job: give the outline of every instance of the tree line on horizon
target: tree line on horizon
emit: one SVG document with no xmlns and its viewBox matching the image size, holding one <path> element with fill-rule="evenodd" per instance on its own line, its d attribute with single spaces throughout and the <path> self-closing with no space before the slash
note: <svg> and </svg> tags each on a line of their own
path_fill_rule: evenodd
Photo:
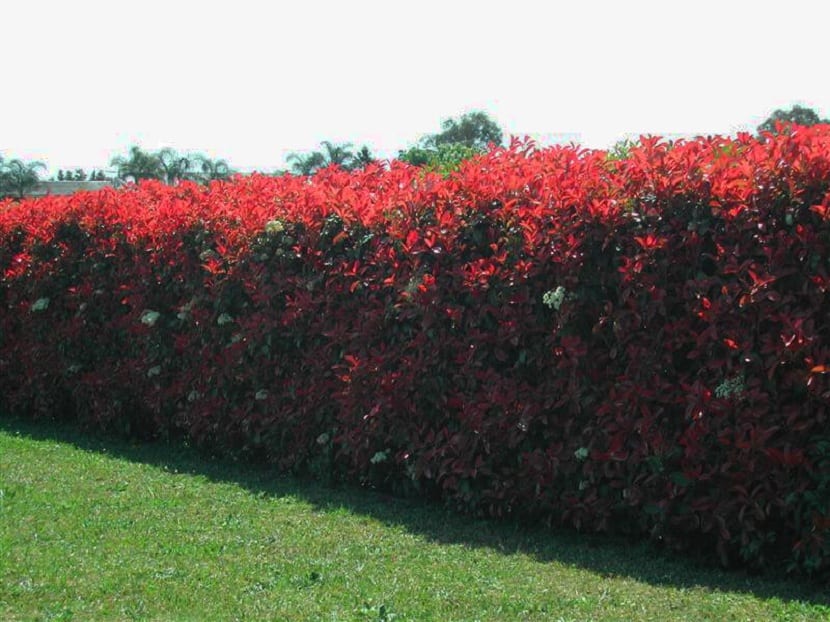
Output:
<svg viewBox="0 0 830 622">
<path fill-rule="evenodd" d="M 485 112 L 475 111 L 442 121 L 440 132 L 423 137 L 407 149 L 399 151 L 397 159 L 419 167 L 445 174 L 457 167 L 461 161 L 484 151 L 491 145 L 503 146 L 503 131 Z M 170 147 L 153 152 L 135 145 L 130 147 L 127 154 L 114 157 L 109 164 L 117 171 L 114 179 L 124 182 L 137 182 L 141 180 L 154 179 L 171 185 L 187 180 L 202 183 L 231 178 L 236 173 L 224 159 L 212 159 L 202 154 L 180 153 Z M 357 170 L 378 162 L 368 146 L 364 145 L 355 151 L 351 143 L 334 143 L 328 140 L 320 142 L 320 149 L 304 153 L 290 153 L 286 159 L 291 169 L 274 171 L 274 175 L 292 174 L 301 175 L 312 175 L 319 170 L 335 164 L 346 170 Z M 22 198 L 41 181 L 40 172 L 46 169 L 45 163 L 37 161 L 27 162 L 17 158 L 5 161 L 0 154 L 0 198 L 8 196 Z M 797 104 L 787 110 L 777 109 L 756 129 L 757 134 L 776 131 L 777 123 L 793 123 L 807 126 L 822 123 L 830 123 L 830 119 L 823 119 L 812 109 Z M 88 174 L 82 169 L 67 170 L 60 169 L 56 181 L 112 181 L 101 170 Z M 611 148 L 612 155 L 626 151 L 625 145 Z"/>
</svg>

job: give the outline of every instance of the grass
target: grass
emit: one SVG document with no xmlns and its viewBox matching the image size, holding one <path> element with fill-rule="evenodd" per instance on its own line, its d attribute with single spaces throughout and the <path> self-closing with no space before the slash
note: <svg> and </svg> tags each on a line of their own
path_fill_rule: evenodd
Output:
<svg viewBox="0 0 830 622">
<path fill-rule="evenodd" d="M 389 498 L 358 489 L 334 489 L 277 475 L 267 469 L 207 459 L 185 449 L 157 444 L 138 445 L 82 434 L 65 425 L 24 422 L 0 418 L 0 620 L 192 619 L 197 620 L 562 620 L 748 620 L 830 620 L 830 597 L 816 585 L 755 577 L 698 566 L 642 544 L 633 547 L 615 539 L 537 530 L 455 516 L 442 509 Z"/>
</svg>

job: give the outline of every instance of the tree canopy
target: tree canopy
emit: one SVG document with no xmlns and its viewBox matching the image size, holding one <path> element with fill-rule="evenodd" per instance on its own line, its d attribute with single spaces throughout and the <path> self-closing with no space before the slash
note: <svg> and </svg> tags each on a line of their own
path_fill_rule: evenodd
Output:
<svg viewBox="0 0 830 622">
<path fill-rule="evenodd" d="M 14 159 L 6 161 L 0 156 L 0 197 L 9 196 L 21 198 L 39 183 L 39 171 L 46 168 L 42 162 L 35 161 L 31 162 L 26 162 L 20 159 Z"/>
<path fill-rule="evenodd" d="M 143 179 L 157 179 L 169 184 L 175 184 L 181 181 L 190 180 L 206 183 L 211 181 L 230 177 L 234 172 L 225 160 L 221 159 L 214 160 L 202 154 L 182 154 L 170 148 L 164 148 L 156 152 L 143 151 L 139 146 L 132 146 L 126 156 L 117 156 L 112 159 L 111 165 L 117 168 L 117 176 L 122 180 L 137 182 Z"/>
<path fill-rule="evenodd" d="M 829 119 L 821 119 L 813 109 L 799 105 L 794 105 L 791 109 L 787 110 L 778 109 L 773 112 L 771 116 L 758 126 L 757 132 L 776 132 L 776 122 L 791 123 L 808 126 L 823 123 L 830 123 Z"/>
<path fill-rule="evenodd" d="M 67 170 L 59 169 L 57 175 L 57 181 L 86 181 L 87 179 L 91 181 L 103 181 L 102 172 L 96 172 L 94 169 L 89 176 L 82 168 L 77 168 L 74 170 Z"/>
<path fill-rule="evenodd" d="M 215 180 L 228 179 L 234 172 L 225 159 L 212 159 L 202 155 L 195 155 L 193 161 L 197 170 L 195 174 L 198 179 L 204 183 Z"/>
<path fill-rule="evenodd" d="M 435 171 L 445 176 L 457 169 L 462 161 L 470 158 L 482 152 L 482 150 L 459 143 L 440 144 L 434 148 L 414 147 L 399 153 L 399 160 L 415 166 L 419 166 L 428 171 Z"/>
<path fill-rule="evenodd" d="M 422 146 L 429 148 L 434 148 L 440 145 L 453 144 L 460 144 L 473 149 L 484 150 L 488 148 L 490 144 L 501 146 L 503 142 L 503 134 L 501 128 L 485 112 L 475 111 L 464 114 L 457 119 L 446 119 L 441 123 L 442 131 L 436 134 L 425 137 L 422 141 Z"/>
<path fill-rule="evenodd" d="M 111 165 L 117 168 L 117 175 L 121 180 L 137 182 L 143 179 L 161 179 L 163 176 L 163 169 L 159 158 L 154 154 L 144 151 L 139 146 L 131 146 L 127 156 L 117 156 L 111 159 Z"/>
<path fill-rule="evenodd" d="M 399 152 L 398 160 L 446 175 L 457 168 L 462 161 L 483 152 L 491 145 L 501 146 L 504 142 L 501 128 L 483 112 L 478 111 L 465 114 L 458 119 L 447 119 L 442 122 L 442 132 L 427 136 L 421 139 L 417 145 Z"/>
<path fill-rule="evenodd" d="M 289 154 L 286 159 L 290 164 L 292 172 L 299 175 L 310 175 L 319 170 L 335 164 L 346 170 L 356 170 L 376 161 L 368 146 L 364 145 L 357 152 L 353 152 L 351 143 L 338 144 L 328 141 L 323 141 L 320 143 L 322 151 L 313 151 L 307 154 L 293 153 Z"/>
</svg>

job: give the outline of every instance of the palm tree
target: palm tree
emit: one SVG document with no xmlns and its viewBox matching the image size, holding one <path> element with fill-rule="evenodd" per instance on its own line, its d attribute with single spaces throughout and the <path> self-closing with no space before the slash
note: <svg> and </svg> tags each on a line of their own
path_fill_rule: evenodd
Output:
<svg viewBox="0 0 830 622">
<path fill-rule="evenodd" d="M 337 165 L 347 170 L 354 168 L 353 164 L 355 157 L 352 152 L 350 143 L 336 144 L 329 141 L 320 142 L 324 151 L 314 151 L 306 155 L 294 153 L 289 154 L 286 159 L 291 163 L 292 172 L 301 175 L 310 175 L 320 169 L 333 165 Z"/>
<path fill-rule="evenodd" d="M 346 143 L 338 145 L 324 140 L 321 144 L 325 152 L 323 155 L 326 162 L 326 166 L 337 165 L 347 169 L 349 168 L 354 158 L 354 156 L 351 150 L 352 146 L 350 143 Z"/>
<path fill-rule="evenodd" d="M 365 145 L 353 155 L 352 162 L 352 169 L 360 169 L 377 162 L 376 158 L 375 158 L 368 147 Z"/>
<path fill-rule="evenodd" d="M 170 148 L 163 148 L 155 155 L 163 171 L 163 181 L 171 185 L 183 180 L 192 178 L 193 176 L 190 170 L 192 164 L 191 159 L 184 155 L 178 153 L 174 150 Z"/>
<path fill-rule="evenodd" d="M 14 194 L 19 198 L 23 198 L 26 193 L 37 185 L 39 181 L 38 170 L 45 170 L 45 165 L 41 162 L 37 161 L 31 162 L 25 162 L 19 159 L 13 159 L 5 163 L 0 157 L 0 195 Z"/>
<path fill-rule="evenodd" d="M 326 165 L 326 160 L 322 153 L 316 151 L 306 155 L 294 153 L 289 154 L 286 159 L 291 165 L 292 172 L 299 175 L 310 175 Z"/>
<path fill-rule="evenodd" d="M 194 163 L 198 165 L 199 170 L 195 175 L 198 180 L 204 183 L 214 180 L 227 179 L 235 172 L 229 166 L 227 162 L 223 159 L 219 159 L 213 160 L 203 155 L 197 155 L 193 157 Z"/>
<path fill-rule="evenodd" d="M 157 154 L 146 152 L 137 146 L 131 146 L 127 157 L 118 156 L 111 159 L 111 165 L 117 168 L 117 174 L 120 179 L 125 180 L 130 180 L 137 183 L 140 179 L 163 179 L 165 176 L 165 171 Z"/>
</svg>

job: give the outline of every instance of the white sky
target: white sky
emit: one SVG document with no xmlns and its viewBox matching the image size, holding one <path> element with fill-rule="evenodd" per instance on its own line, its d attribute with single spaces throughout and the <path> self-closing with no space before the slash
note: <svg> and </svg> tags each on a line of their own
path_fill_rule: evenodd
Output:
<svg viewBox="0 0 830 622">
<path fill-rule="evenodd" d="M 440 120 L 471 110 L 484 110 L 509 134 L 530 135 L 545 143 L 574 140 L 586 146 L 604 148 L 627 135 L 646 133 L 666 135 L 726 134 L 753 129 L 775 109 L 802 103 L 830 118 L 830 83 L 828 79 L 830 3 L 823 0 L 775 2 L 731 0 L 661 1 L 466 1 L 456 0 L 306 1 L 72 0 L 1 0 L 3 65 L 0 93 L 0 155 L 45 161 L 54 175 L 58 168 L 102 168 L 134 143 L 152 151 L 165 146 L 224 158 L 238 170 L 283 168 L 287 153 L 316 149 L 321 140 L 369 145 L 376 153 L 389 158 L 425 134 L 440 131 Z"/>
</svg>

